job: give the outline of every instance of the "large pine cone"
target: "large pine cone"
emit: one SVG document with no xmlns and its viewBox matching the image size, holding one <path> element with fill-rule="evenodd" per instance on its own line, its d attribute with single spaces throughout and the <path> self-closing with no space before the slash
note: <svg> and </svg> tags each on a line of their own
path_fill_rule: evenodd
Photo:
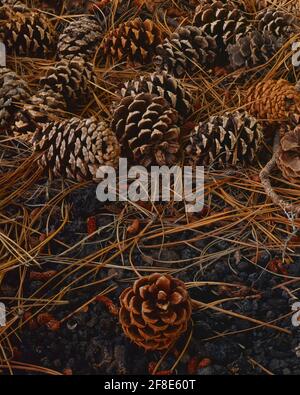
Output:
<svg viewBox="0 0 300 395">
<path fill-rule="evenodd" d="M 141 93 L 136 96 L 128 96 L 123 98 L 113 114 L 112 127 L 122 145 L 123 152 L 128 159 L 146 167 L 153 165 L 174 165 L 178 160 L 180 129 L 177 125 L 178 117 L 177 111 L 169 106 L 168 102 L 164 98 L 146 93 Z"/>
<path fill-rule="evenodd" d="M 121 89 L 122 98 L 130 95 L 134 96 L 139 93 L 148 93 L 160 96 L 167 100 L 170 106 L 177 110 L 180 117 L 184 119 L 191 113 L 193 105 L 192 102 L 192 98 L 182 85 L 177 79 L 163 71 L 153 73 L 147 76 L 142 76 L 134 80 L 126 82 Z"/>
<path fill-rule="evenodd" d="M 6 46 L 8 53 L 23 56 L 28 56 L 43 57 L 53 51 L 55 43 L 55 30 L 46 16 L 36 10 L 31 10 L 24 6 L 15 5 L 14 7 L 5 6 L 0 9 L 0 18 L 5 20 L 0 24 L 0 40 L 3 41 Z"/>
<path fill-rule="evenodd" d="M 207 122 L 200 122 L 192 133 L 190 140 L 185 150 L 187 162 L 198 165 L 215 165 L 218 167 L 225 167 L 229 165 L 235 165 L 239 164 L 246 165 L 250 164 L 254 161 L 263 141 L 263 132 L 262 127 L 254 117 L 250 116 L 247 112 L 241 111 L 237 111 L 232 113 L 227 112 L 222 116 L 211 116 Z"/>
<path fill-rule="evenodd" d="M 201 28 L 210 36 L 216 38 L 218 47 L 220 52 L 224 51 L 228 44 L 234 44 L 237 38 L 245 34 L 249 28 L 249 23 L 240 10 L 230 1 L 224 2 L 217 0 L 208 3 L 206 2 L 197 6 L 193 24 Z"/>
<path fill-rule="evenodd" d="M 63 96 L 59 93 L 55 92 L 51 90 L 41 90 L 35 95 L 30 98 L 27 103 L 23 105 L 22 109 L 16 114 L 13 127 L 13 131 L 17 134 L 21 134 L 25 133 L 29 134 L 35 132 L 39 125 L 45 123 L 58 118 L 61 118 L 66 110 L 66 104 Z"/>
<path fill-rule="evenodd" d="M 64 98 L 67 104 L 73 106 L 88 99 L 90 96 L 92 84 L 96 82 L 96 76 L 94 72 L 92 63 L 86 62 L 82 57 L 75 57 L 71 59 L 62 59 L 52 67 L 48 68 L 46 76 L 40 80 L 44 90 L 51 90 L 62 95 Z"/>
<path fill-rule="evenodd" d="M 27 100 L 30 96 L 30 91 L 29 87 L 25 81 L 20 78 L 17 74 L 9 69 L 4 67 L 0 67 L 0 127 L 2 128 L 7 126 L 11 122 L 13 114 L 17 109 L 17 107 L 21 105 L 23 101 Z"/>
<path fill-rule="evenodd" d="M 134 18 L 136 19 L 122 23 L 115 29 L 106 36 L 101 47 L 104 55 L 105 55 L 117 62 L 126 61 L 132 65 L 144 65 L 150 63 L 155 52 L 156 47 L 162 42 L 162 36 L 160 30 L 155 26 L 152 20 L 148 19 L 143 21 L 139 18 Z"/>
<path fill-rule="evenodd" d="M 292 15 L 285 12 L 279 9 L 273 8 L 267 8 L 262 11 L 258 13 L 256 17 L 257 29 L 262 33 L 268 32 L 277 38 L 287 38 L 295 32 L 296 28 L 295 23 L 296 25 L 296 18 Z"/>
<path fill-rule="evenodd" d="M 117 166 L 120 151 L 118 142 L 115 135 L 109 127 L 107 123 L 103 121 L 98 121 L 93 117 L 86 119 L 73 118 L 59 122 L 52 122 L 45 124 L 35 132 L 33 139 L 33 144 L 35 152 L 44 152 L 39 160 L 39 165 L 52 176 L 60 177 L 61 176 L 72 180 L 81 181 L 91 179 L 95 177 L 98 169 L 102 166 Z"/>
<path fill-rule="evenodd" d="M 119 319 L 126 336 L 139 346 L 147 350 L 163 350 L 169 348 L 182 334 L 186 332 L 191 316 L 191 301 L 185 286 L 183 282 L 168 275 L 163 275 L 157 273 L 137 279 L 133 286 L 124 290 L 120 296 L 121 308 L 119 314 Z"/>
<path fill-rule="evenodd" d="M 286 121 L 295 114 L 300 114 L 300 94 L 294 85 L 283 79 L 278 80 L 271 80 L 263 81 L 252 87 L 247 92 L 245 103 L 246 101 L 248 111 L 254 116 L 262 120 L 265 120 L 269 122 L 275 122 Z"/>
<path fill-rule="evenodd" d="M 275 54 L 277 50 L 277 44 L 274 36 L 273 36 L 268 32 L 261 33 L 257 30 L 253 30 L 244 35 L 237 38 L 236 43 L 228 45 L 227 50 L 229 57 L 230 64 L 233 70 L 243 67 L 250 68 L 267 63 Z"/>
<path fill-rule="evenodd" d="M 79 56 L 87 60 L 91 60 L 95 54 L 98 46 L 100 44 L 102 36 L 102 27 L 94 17 L 88 16 L 84 16 L 74 20 L 66 26 L 59 38 L 57 46 L 58 54 L 58 58 L 61 59 L 71 58 L 75 56 Z"/>
<path fill-rule="evenodd" d="M 300 183 L 300 126 L 298 126 L 293 130 L 288 132 L 281 138 L 279 151 L 277 159 L 277 164 L 278 168 L 282 171 L 283 176 L 289 181 L 293 183 Z"/>
<path fill-rule="evenodd" d="M 201 29 L 195 26 L 186 26 L 181 27 L 168 38 L 165 39 L 162 44 L 157 47 L 156 52 L 157 55 L 154 60 L 159 69 L 164 70 L 177 77 L 183 77 L 186 73 L 190 74 L 194 72 L 199 71 L 201 67 L 208 68 L 214 65 L 217 54 L 217 44 L 215 38 L 208 35 Z"/>
</svg>

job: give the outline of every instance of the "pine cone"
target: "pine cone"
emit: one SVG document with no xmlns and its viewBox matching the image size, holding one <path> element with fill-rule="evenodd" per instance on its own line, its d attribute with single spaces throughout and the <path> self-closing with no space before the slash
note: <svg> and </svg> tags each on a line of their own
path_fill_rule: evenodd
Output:
<svg viewBox="0 0 300 395">
<path fill-rule="evenodd" d="M 14 113 L 19 105 L 30 97 L 30 91 L 29 87 L 25 81 L 20 78 L 17 74 L 9 69 L 4 67 L 0 67 L 0 128 L 6 127 L 11 121 Z"/>
<path fill-rule="evenodd" d="M 91 60 L 95 54 L 98 45 L 100 45 L 102 32 L 102 26 L 97 22 L 96 18 L 88 16 L 83 16 L 73 21 L 67 26 L 65 28 L 63 32 L 59 37 L 58 44 L 57 43 L 58 57 L 60 59 L 72 58 L 75 56 L 79 56 L 87 60 Z"/>
<path fill-rule="evenodd" d="M 195 26 L 185 26 L 179 28 L 176 32 L 172 34 L 170 38 L 166 38 L 162 44 L 158 45 L 156 52 L 157 55 L 154 60 L 159 69 L 164 70 L 172 74 L 176 77 L 183 77 L 186 73 L 190 74 L 197 71 L 202 67 L 209 68 L 213 66 L 215 62 L 217 54 L 217 45 L 216 41 L 213 37 L 209 36 L 201 29 Z"/>
<path fill-rule="evenodd" d="M 251 68 L 259 65 L 267 63 L 275 54 L 277 50 L 277 44 L 275 38 L 267 32 L 261 33 L 255 30 L 252 30 L 245 35 L 238 38 L 236 44 L 228 45 L 227 52 L 229 56 L 230 65 L 234 71 L 235 70 L 241 67 Z"/>
<path fill-rule="evenodd" d="M 208 35 L 216 38 L 218 48 L 220 52 L 224 51 L 228 44 L 234 44 L 237 38 L 244 35 L 249 29 L 249 23 L 240 10 L 230 1 L 224 2 L 217 0 L 207 3 L 201 4 L 197 7 L 193 24 L 203 29 L 206 33 Z"/>
<path fill-rule="evenodd" d="M 250 113 L 260 119 L 270 122 L 288 121 L 290 117 L 296 114 L 300 114 L 300 93 L 297 91 L 296 86 L 283 79 L 278 80 L 271 80 L 263 81 L 248 90 L 245 101 L 248 107 L 247 108 Z"/>
<path fill-rule="evenodd" d="M 186 332 L 191 316 L 191 301 L 185 286 L 183 282 L 168 275 L 163 275 L 156 273 L 136 280 L 133 286 L 124 290 L 120 296 L 120 302 L 121 306 L 119 316 L 120 323 L 126 336 L 139 346 L 147 350 L 163 350 L 169 348 L 182 334 Z"/>
<path fill-rule="evenodd" d="M 103 54 L 116 61 L 120 62 L 126 60 L 129 64 L 136 65 L 144 65 L 150 63 L 154 54 L 156 47 L 161 43 L 162 39 L 160 30 L 154 25 L 152 20 L 148 19 L 144 21 L 138 18 L 123 23 L 117 28 L 110 32 L 105 38 L 102 45 Z"/>
<path fill-rule="evenodd" d="M 35 95 L 30 98 L 30 99 L 16 115 L 14 122 L 13 130 L 16 134 L 31 133 L 35 132 L 39 125 L 47 122 L 52 119 L 60 118 L 66 109 L 66 104 L 64 99 L 62 95 L 51 90 L 41 90 Z"/>
<path fill-rule="evenodd" d="M 115 136 L 105 121 L 98 121 L 93 117 L 86 119 L 73 118 L 59 122 L 52 122 L 45 124 L 37 130 L 33 138 L 34 151 L 43 153 L 39 161 L 39 165 L 45 170 L 49 172 L 50 176 L 63 177 L 81 182 L 82 181 L 91 179 L 96 176 L 97 169 L 102 166 L 117 166 L 119 157 L 119 145 Z"/>
<path fill-rule="evenodd" d="M 35 10 L 31 10 L 24 6 L 15 5 L 14 7 L 5 6 L 0 9 L 0 18 L 5 20 L 1 22 L 0 29 L 0 40 L 3 41 L 9 54 L 14 54 L 22 56 L 31 56 L 42 57 L 46 56 L 49 52 L 53 51 L 55 42 L 55 32 L 50 22 L 45 15 Z"/>
<path fill-rule="evenodd" d="M 257 29 L 262 33 L 268 32 L 277 38 L 287 38 L 295 32 L 295 28 L 296 20 L 294 16 L 283 11 L 279 9 L 273 8 L 267 8 L 262 11 L 258 13 L 256 17 Z"/>
<path fill-rule="evenodd" d="M 281 171 L 284 177 L 289 181 L 293 183 L 300 184 L 300 126 L 297 126 L 295 129 L 283 135 L 280 142 L 280 146 L 277 159 L 277 166 Z"/>
<path fill-rule="evenodd" d="M 153 73 L 148 76 L 142 76 L 134 80 L 127 81 L 121 89 L 122 98 L 130 95 L 135 96 L 136 94 L 144 92 L 163 97 L 168 102 L 170 106 L 178 111 L 180 117 L 184 119 L 192 112 L 192 98 L 189 93 L 185 89 L 182 84 L 172 76 L 163 71 L 164 72 L 157 72 Z"/>
<path fill-rule="evenodd" d="M 215 164 L 220 167 L 225 167 L 229 165 L 235 165 L 239 164 L 246 165 L 251 164 L 254 160 L 263 140 L 263 134 L 262 127 L 254 117 L 250 116 L 247 112 L 241 111 L 237 111 L 232 113 L 227 112 L 222 116 L 211 116 L 207 122 L 200 122 L 191 135 L 190 140 L 185 150 L 187 160 L 190 164 L 203 165 L 210 165 Z"/>
<path fill-rule="evenodd" d="M 177 125 L 178 117 L 177 111 L 170 107 L 168 103 L 164 98 L 146 93 L 141 93 L 136 96 L 128 96 L 123 98 L 113 114 L 112 127 L 122 145 L 123 151 L 128 159 L 146 167 L 152 165 L 172 165 L 177 162 L 180 146 L 179 141 L 180 129 Z"/>
<path fill-rule="evenodd" d="M 48 69 L 46 76 L 41 79 L 41 84 L 44 90 L 51 90 L 62 95 L 64 98 L 67 104 L 72 106 L 87 100 L 90 96 L 92 84 L 91 86 L 90 83 L 96 83 L 96 76 L 93 70 L 93 65 L 80 57 L 75 57 L 71 59 L 63 59 Z"/>
</svg>

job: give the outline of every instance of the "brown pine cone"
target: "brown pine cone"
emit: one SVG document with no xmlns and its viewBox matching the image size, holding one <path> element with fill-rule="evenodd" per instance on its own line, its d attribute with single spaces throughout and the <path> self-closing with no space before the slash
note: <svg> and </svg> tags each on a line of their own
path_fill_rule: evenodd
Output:
<svg viewBox="0 0 300 395">
<path fill-rule="evenodd" d="M 141 93 L 135 96 L 128 96 L 122 99 L 120 103 L 114 112 L 112 122 L 112 129 L 116 134 L 122 146 L 123 152 L 128 159 L 146 167 L 156 164 L 160 166 L 165 165 L 174 165 L 178 160 L 178 155 L 180 147 L 180 129 L 177 125 L 178 117 L 177 111 L 169 106 L 168 102 L 164 98 L 146 93 Z"/>
<path fill-rule="evenodd" d="M 39 159 L 39 164 L 50 176 L 63 177 L 81 182 L 96 177 L 97 170 L 102 166 L 115 166 L 118 164 L 120 149 L 116 137 L 105 121 L 97 121 L 95 117 L 85 119 L 73 118 L 59 122 L 52 122 L 45 124 L 40 128 L 38 128 L 33 138 L 33 146 L 35 152 L 44 152 Z"/>
<path fill-rule="evenodd" d="M 51 90 L 41 90 L 35 95 L 31 97 L 28 103 L 24 104 L 22 109 L 16 114 L 13 127 L 13 131 L 17 134 L 21 134 L 26 133 L 30 134 L 36 131 L 40 124 L 46 123 L 53 119 L 61 118 L 66 110 L 66 104 L 64 99 L 62 95 Z"/>
<path fill-rule="evenodd" d="M 139 17 L 123 23 L 109 33 L 104 39 L 101 47 L 104 55 L 117 62 L 125 61 L 132 65 L 142 65 L 149 64 L 152 60 L 156 48 L 162 41 L 162 36 L 160 31 L 154 24 L 152 20 L 148 19 L 142 21 Z"/>
<path fill-rule="evenodd" d="M 154 62 L 160 70 L 164 70 L 176 77 L 181 77 L 186 74 L 190 74 L 201 70 L 202 67 L 207 68 L 212 67 L 215 63 L 217 55 L 217 44 L 215 38 L 208 35 L 201 29 L 195 26 L 185 26 L 180 28 L 169 37 L 171 38 L 166 38 L 163 43 L 157 46 L 156 51 L 157 56 L 154 57 Z"/>
<path fill-rule="evenodd" d="M 53 51 L 55 43 L 55 30 L 46 16 L 36 10 L 28 9 L 26 6 L 16 5 L 12 7 L 6 5 L 0 9 L 0 19 L 4 19 L 0 25 L 0 40 L 3 41 L 9 54 L 14 54 L 22 56 L 30 56 L 43 57 Z"/>
<path fill-rule="evenodd" d="M 256 30 L 252 30 L 246 34 L 237 38 L 235 44 L 229 44 L 226 50 L 228 54 L 229 58 L 230 64 L 233 70 L 243 67 L 250 68 L 263 64 L 267 63 L 275 54 L 278 48 L 277 46 L 278 44 L 273 36 L 268 32 L 261 33 Z"/>
<path fill-rule="evenodd" d="M 271 123 L 275 122 L 288 121 L 290 117 L 296 114 L 300 114 L 300 94 L 294 85 L 283 79 L 278 80 L 271 80 L 263 81 L 252 87 L 247 92 L 245 102 L 247 105 L 247 109 L 253 116 Z"/>
<path fill-rule="evenodd" d="M 122 98 L 130 95 L 135 96 L 136 94 L 144 92 L 163 97 L 169 104 L 173 108 L 177 110 L 180 117 L 184 119 L 191 113 L 193 105 L 192 102 L 192 98 L 188 92 L 178 80 L 164 71 L 160 72 L 156 72 L 145 76 L 141 76 L 137 79 L 126 82 L 121 89 Z"/>
<path fill-rule="evenodd" d="M 119 320 L 124 332 L 128 338 L 138 345 L 146 350 L 163 350 L 172 346 L 181 335 L 186 332 L 191 316 L 192 309 L 189 295 L 183 282 L 168 275 L 163 275 L 157 273 L 137 279 L 133 286 L 124 290 L 120 296 L 120 302 L 121 306 L 119 316 Z"/>
<path fill-rule="evenodd" d="M 296 31 L 296 18 L 292 15 L 287 13 L 280 9 L 272 8 L 271 7 L 265 9 L 257 14 L 255 19 L 257 26 L 258 31 L 262 33 L 268 32 L 277 38 L 287 38 Z"/>
<path fill-rule="evenodd" d="M 280 146 L 277 159 L 277 166 L 281 171 L 283 176 L 289 181 L 293 183 L 300 184 L 300 126 L 297 126 L 295 129 L 283 135 L 280 142 Z"/>
<path fill-rule="evenodd" d="M 0 67 L 0 128 L 7 127 L 10 122 L 11 122 L 13 115 L 19 106 L 30 97 L 30 89 L 27 83 L 23 80 L 14 72 L 9 69 L 4 67 Z"/>
<path fill-rule="evenodd" d="M 47 73 L 41 80 L 41 84 L 44 90 L 51 90 L 62 95 L 68 105 L 73 106 L 83 102 L 89 99 L 93 86 L 96 82 L 96 76 L 94 72 L 92 63 L 86 62 L 82 57 L 73 57 L 75 58 L 61 60 L 53 66 L 48 68 Z"/>
<path fill-rule="evenodd" d="M 225 167 L 229 165 L 238 165 L 236 164 L 247 165 L 253 163 L 260 148 L 263 140 L 263 132 L 262 127 L 255 118 L 250 116 L 247 112 L 241 111 L 237 111 L 232 113 L 227 112 L 222 116 L 211 116 L 207 122 L 200 122 L 191 134 L 190 140 L 185 149 L 187 162 L 192 165 L 215 165 L 218 167 Z"/>
<path fill-rule="evenodd" d="M 234 44 L 237 38 L 244 35 L 249 29 L 249 23 L 241 11 L 237 8 L 233 2 L 229 1 L 225 3 L 219 0 L 215 0 L 210 2 L 205 2 L 197 7 L 193 24 L 203 29 L 206 33 L 208 35 L 216 38 L 218 48 L 220 52 L 224 51 L 228 44 Z"/>
<path fill-rule="evenodd" d="M 59 37 L 57 46 L 58 58 L 61 59 L 73 58 L 75 56 L 79 56 L 87 60 L 91 60 L 96 53 L 97 48 L 101 41 L 102 37 L 102 28 L 95 17 L 88 16 L 83 16 L 74 20 L 67 25 Z"/>
</svg>

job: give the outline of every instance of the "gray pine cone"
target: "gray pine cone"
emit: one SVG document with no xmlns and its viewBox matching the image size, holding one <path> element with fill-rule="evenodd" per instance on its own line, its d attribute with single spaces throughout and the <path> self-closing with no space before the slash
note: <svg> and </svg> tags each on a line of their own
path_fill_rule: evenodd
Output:
<svg viewBox="0 0 300 395">
<path fill-rule="evenodd" d="M 256 18 L 257 30 L 262 33 L 266 33 L 267 32 L 271 34 L 277 38 L 283 38 L 283 37 L 287 38 L 296 31 L 296 18 L 291 14 L 287 13 L 282 10 L 275 9 L 270 7 L 265 9 L 257 14 Z"/>
<path fill-rule="evenodd" d="M 23 102 L 27 100 L 30 96 L 30 91 L 29 87 L 25 81 L 19 77 L 16 73 L 5 67 L 0 67 L 0 127 L 3 128 L 8 126 L 12 120 L 14 114 L 17 110 L 18 106 L 21 106 Z"/>
<path fill-rule="evenodd" d="M 249 68 L 257 66 L 263 64 L 267 63 L 275 54 L 278 48 L 278 43 L 275 38 L 275 37 L 268 33 L 269 32 L 261 33 L 256 30 L 252 30 L 245 35 L 238 38 L 235 44 L 228 45 L 227 50 L 229 57 L 230 64 L 233 70 L 243 67 Z"/>
<path fill-rule="evenodd" d="M 87 60 L 91 60 L 95 54 L 98 46 L 100 44 L 102 35 L 102 30 L 101 25 L 97 22 L 96 18 L 88 16 L 84 16 L 74 20 L 67 26 L 65 28 L 63 32 L 59 37 L 57 48 L 58 54 L 58 58 L 61 59 L 71 58 L 75 56 L 79 56 Z"/>
<path fill-rule="evenodd" d="M 166 38 L 156 49 L 157 56 L 154 58 L 154 62 L 160 70 L 164 70 L 176 77 L 181 77 L 186 74 L 190 74 L 199 71 L 200 67 L 209 68 L 215 64 L 217 53 L 217 44 L 215 38 L 206 34 L 203 30 L 195 26 L 185 26 L 180 28 L 172 34 L 170 38 Z"/>
</svg>

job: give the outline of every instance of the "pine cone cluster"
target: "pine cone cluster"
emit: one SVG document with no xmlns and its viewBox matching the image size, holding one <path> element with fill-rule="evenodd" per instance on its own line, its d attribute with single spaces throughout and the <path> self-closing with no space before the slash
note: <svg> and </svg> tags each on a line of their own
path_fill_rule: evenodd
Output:
<svg viewBox="0 0 300 395">
<path fill-rule="evenodd" d="M 53 51 L 55 43 L 55 33 L 53 27 L 46 16 L 36 10 L 29 9 L 22 5 L 17 5 L 13 6 L 3 6 L 0 10 L 0 19 L 3 20 L 0 25 L 0 40 L 6 45 L 7 53 L 25 56 L 45 57 L 48 53 Z"/>
<path fill-rule="evenodd" d="M 159 69 L 164 70 L 172 74 L 176 77 L 181 77 L 188 73 L 192 73 L 199 70 L 201 67 L 208 68 L 212 67 L 215 63 L 217 52 L 217 44 L 215 38 L 207 34 L 201 29 L 195 26 L 185 26 L 180 28 L 172 34 L 170 38 L 165 38 L 162 44 L 157 46 L 156 53 L 157 55 L 154 60 Z"/>
<path fill-rule="evenodd" d="M 256 85 L 248 89 L 245 101 L 248 111 L 254 116 L 262 120 L 270 122 L 288 121 L 293 114 L 300 114 L 300 93 L 295 85 L 283 79 L 275 80 L 269 80 L 260 82 Z"/>
<path fill-rule="evenodd" d="M 74 20 L 67 25 L 59 37 L 57 46 L 58 58 L 61 59 L 73 58 L 75 56 L 79 56 L 87 60 L 91 60 L 95 54 L 98 46 L 100 45 L 102 33 L 102 28 L 95 17 L 88 16 L 84 16 Z"/>
<path fill-rule="evenodd" d="M 124 290 L 120 296 L 120 300 L 121 308 L 119 314 L 120 323 L 126 336 L 135 343 L 146 350 L 164 350 L 172 346 L 181 335 L 186 332 L 191 316 L 191 302 L 184 283 L 183 282 L 168 275 L 163 275 L 156 273 L 136 280 L 133 286 Z"/>
<path fill-rule="evenodd" d="M 296 128 L 283 135 L 280 142 L 280 146 L 277 159 L 277 166 L 281 171 L 283 176 L 290 182 L 300 184 L 300 126 L 297 126 Z"/>
<path fill-rule="evenodd" d="M 27 83 L 22 79 L 14 72 L 9 69 L 4 67 L 0 67 L 0 127 L 1 129 L 8 126 L 12 119 L 13 115 L 19 106 L 30 97 L 30 89 Z"/>
<path fill-rule="evenodd" d="M 118 163 L 120 149 L 117 139 L 107 123 L 103 121 L 98 121 L 93 117 L 86 119 L 72 118 L 68 120 L 47 123 L 37 130 L 33 138 L 33 143 L 34 151 L 41 154 L 39 161 L 39 165 L 52 176 L 63 177 L 80 182 L 91 179 L 95 177 L 98 169 L 102 166 L 116 166 Z"/>
<path fill-rule="evenodd" d="M 150 63 L 155 52 L 156 47 L 161 43 L 162 39 L 161 31 L 156 27 L 152 20 L 148 19 L 143 21 L 139 17 L 123 23 L 109 33 L 104 39 L 101 47 L 104 55 L 117 62 L 125 61 L 132 65 L 144 65 Z"/>
<path fill-rule="evenodd" d="M 180 147 L 180 129 L 177 125 L 178 121 L 178 114 L 176 110 L 170 107 L 168 103 L 164 98 L 146 93 L 141 93 L 135 96 L 128 96 L 122 99 L 118 106 L 114 111 L 112 123 L 112 129 L 116 134 L 122 146 L 123 152 L 128 159 L 146 167 L 153 165 L 174 165 L 178 160 L 178 155 Z"/>
<path fill-rule="evenodd" d="M 259 122 L 245 111 L 237 111 L 232 113 L 227 112 L 222 116 L 211 116 L 207 122 L 200 122 L 195 128 L 185 149 L 187 162 L 193 165 L 215 165 L 218 167 L 225 167 L 229 165 L 238 165 L 236 164 L 246 165 L 250 164 L 254 161 L 263 141 L 263 129 Z"/>
<path fill-rule="evenodd" d="M 252 30 L 246 34 L 237 38 L 235 44 L 229 44 L 226 50 L 228 54 L 229 58 L 230 65 L 234 71 L 235 70 L 241 67 L 245 67 L 249 68 L 257 66 L 263 64 L 267 63 L 275 54 L 277 50 L 277 44 L 273 36 L 267 31 L 261 33 L 256 30 Z"/>
<path fill-rule="evenodd" d="M 205 33 L 209 36 L 216 38 L 218 48 L 220 52 L 224 51 L 228 44 L 234 44 L 237 38 L 245 34 L 249 28 L 249 24 L 246 18 L 243 14 L 240 9 L 238 9 L 234 3 L 230 1 L 224 2 L 217 0 L 204 2 L 197 7 L 196 10 L 193 24 L 203 29 Z"/>
<path fill-rule="evenodd" d="M 191 96 L 189 94 L 179 81 L 171 75 L 164 71 L 152 73 L 148 76 L 142 76 L 134 80 L 126 82 L 120 91 L 122 97 L 133 96 L 143 92 L 163 97 L 169 104 L 172 108 L 176 109 L 180 117 L 184 119 L 191 113 L 193 105 Z"/>
<path fill-rule="evenodd" d="M 96 77 L 93 69 L 93 65 L 80 57 L 74 57 L 72 58 L 62 59 L 52 67 L 48 68 L 47 73 L 41 80 L 41 84 L 44 90 L 48 91 L 50 90 L 63 96 L 67 104 L 71 106 L 77 105 L 80 102 L 88 100 L 90 96 L 92 84 L 96 82 Z"/>
</svg>

